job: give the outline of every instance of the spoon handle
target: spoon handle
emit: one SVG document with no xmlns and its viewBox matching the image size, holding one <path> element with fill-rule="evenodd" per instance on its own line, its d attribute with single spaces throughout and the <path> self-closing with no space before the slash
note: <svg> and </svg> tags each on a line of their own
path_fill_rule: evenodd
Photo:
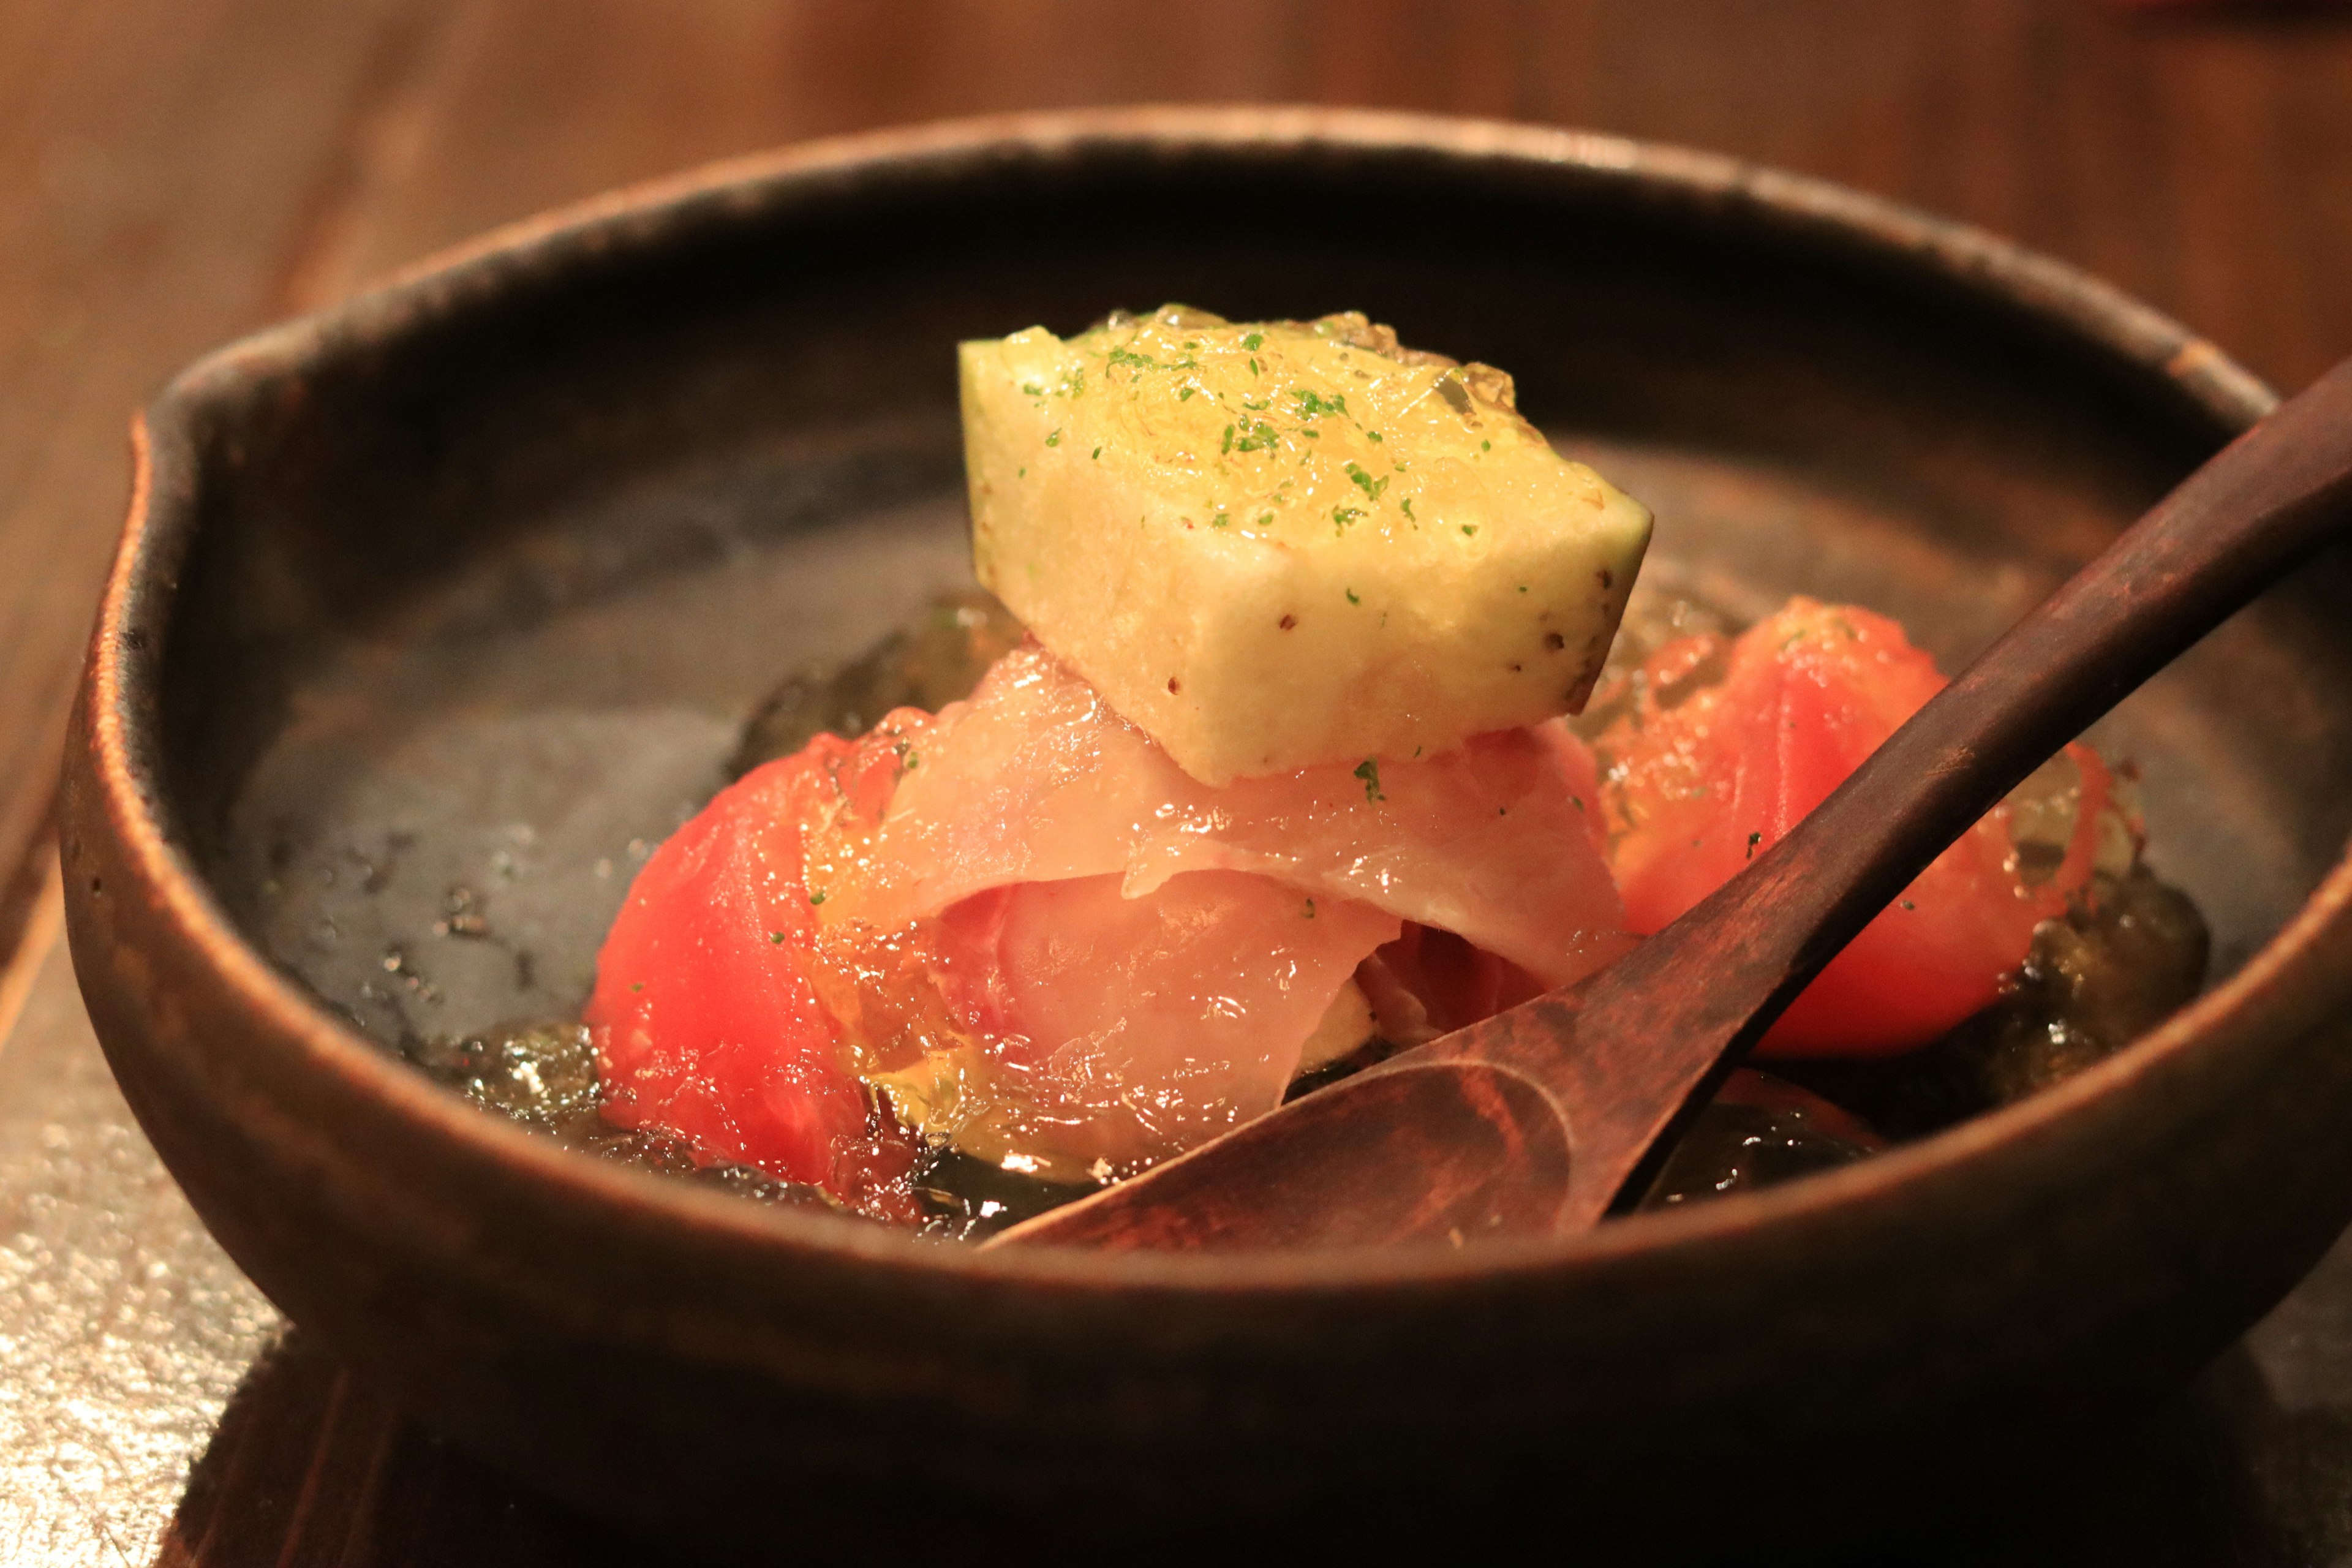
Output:
<svg viewBox="0 0 2352 1568">
<path fill-rule="evenodd" d="M 1933 859 L 2033 769 L 2195 641 L 2352 521 L 2352 362 L 2347 360 L 2200 468 L 1992 646 L 1897 731 L 1790 833 L 1719 889 L 1593 983 L 1585 994 L 1579 1035 L 1590 1044 L 1615 1037 L 1648 1054 L 1637 1068 L 1620 1049 L 1591 1049 L 1530 1068 L 1579 1108 L 1610 1102 L 1656 1107 L 1645 1126 L 1588 1125 L 1575 1129 L 1580 1194 L 1561 1224 L 1586 1224 L 1630 1186 L 1643 1160 L 1805 984 Z M 1590 1075 L 1631 1070 L 1648 1081 L 1608 1094 Z"/>
</svg>

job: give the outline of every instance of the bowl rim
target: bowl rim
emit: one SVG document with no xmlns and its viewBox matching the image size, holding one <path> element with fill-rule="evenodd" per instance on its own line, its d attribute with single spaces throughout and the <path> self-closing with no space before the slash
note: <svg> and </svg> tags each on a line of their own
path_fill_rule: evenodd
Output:
<svg viewBox="0 0 2352 1568">
<path fill-rule="evenodd" d="M 269 962 L 243 934 L 178 837 L 163 785 L 156 686 L 178 565 L 193 535 L 204 468 L 197 435 L 210 415 L 268 383 L 498 299 L 540 274 L 661 249 L 699 221 L 745 221 L 889 180 L 947 184 L 978 166 L 1080 164 L 1090 152 L 1276 163 L 1317 155 L 1422 155 L 1452 166 L 1502 166 L 1721 205 L 1767 231 L 1813 237 L 1846 252 L 1935 274 L 2161 377 L 2224 430 L 2248 426 L 2276 404 L 2274 394 L 2218 348 L 2108 283 L 1981 229 L 1831 183 L 1706 152 L 1590 132 L 1430 114 L 1301 107 L 1150 105 L 987 116 L 836 136 L 730 159 L 615 190 L 509 224 L 407 266 L 349 300 L 248 335 L 205 356 L 176 376 L 132 424 L 132 494 L 89 644 L 79 731 L 100 806 L 167 939 L 197 954 L 250 1017 L 321 1071 L 409 1123 L 557 1199 L 671 1226 L 679 1244 L 781 1255 L 818 1251 L 916 1274 L 1111 1291 L 1213 1295 L 1409 1289 L 1581 1268 L 1635 1253 L 1678 1252 L 1822 1216 L 1868 1193 L 1890 1194 L 2041 1140 L 2084 1107 L 2283 1021 L 2298 1010 L 2282 984 L 2352 908 L 2352 854 L 2338 858 L 2294 915 L 2231 975 L 2123 1052 L 2025 1100 L 1855 1164 L 1729 1201 L 1630 1215 L 1579 1236 L 1484 1242 L 1471 1249 L 1368 1247 L 1318 1251 L 1173 1256 L 1049 1247 L 990 1250 L 940 1243 L 845 1216 L 756 1204 L 595 1158 L 482 1111 L 366 1039 Z"/>
</svg>

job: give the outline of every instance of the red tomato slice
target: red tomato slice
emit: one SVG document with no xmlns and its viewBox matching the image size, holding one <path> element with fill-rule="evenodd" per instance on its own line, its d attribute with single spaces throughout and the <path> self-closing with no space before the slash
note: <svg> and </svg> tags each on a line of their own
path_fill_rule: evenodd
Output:
<svg viewBox="0 0 2352 1568">
<path fill-rule="evenodd" d="M 891 750 L 825 736 L 799 753 L 748 773 L 664 843 L 641 870 L 600 953 L 596 986 L 584 1016 L 598 1047 L 605 1117 L 623 1126 L 666 1131 L 691 1142 L 699 1160 L 744 1163 L 787 1179 L 823 1186 L 854 1205 L 882 1213 L 904 1201 L 890 1185 L 911 1164 L 912 1146 L 889 1117 L 874 1115 L 866 1091 L 845 1061 L 836 1024 L 819 1002 L 802 965 L 816 925 L 803 868 L 807 829 L 887 790 L 873 763 Z"/>
<path fill-rule="evenodd" d="M 1736 639 L 1688 638 L 1662 649 L 1644 666 L 1635 703 L 1601 738 L 1612 867 L 1633 931 L 1654 932 L 1713 891 L 1827 796 L 1878 745 L 1946 683 L 1927 655 L 1911 647 L 1897 624 L 1868 611 L 1800 599 Z M 1809 986 L 1767 1035 L 1759 1049 L 1767 1056 L 1885 1056 L 1926 1044 L 1990 1003 L 2027 955 L 2034 928 L 2087 884 L 2108 774 L 2087 747 L 2069 748 L 2083 782 L 2074 833 L 2059 871 L 2035 887 L 2021 879 L 2005 806 L 1997 808 L 1936 861 Z"/>
</svg>

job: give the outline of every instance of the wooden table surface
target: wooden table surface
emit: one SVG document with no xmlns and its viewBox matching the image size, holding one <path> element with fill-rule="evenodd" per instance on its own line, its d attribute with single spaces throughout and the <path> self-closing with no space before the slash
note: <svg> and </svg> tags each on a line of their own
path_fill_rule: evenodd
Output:
<svg viewBox="0 0 2352 1568">
<path fill-rule="evenodd" d="M 43 826 L 84 631 L 125 496 L 128 412 L 194 353 L 510 217 L 699 161 L 811 136 L 947 115 L 1137 100 L 1296 100 L 1442 110 L 1590 127 L 1730 151 L 1969 218 L 2105 275 L 2187 321 L 2287 392 L 2352 351 L 2352 7 L 2234 5 L 2142 12 L 2068 0 L 0 0 L 0 1289 L 18 1292 L 17 1322 L 0 1307 L 0 1562 L 61 1562 L 562 1561 L 609 1553 L 612 1544 L 441 1451 L 276 1321 L 194 1230 L 94 1064 L 41 889 Z M 155 1368 L 108 1385 L 171 1407 L 112 1457 L 31 1419 L 70 1404 L 76 1373 L 137 1335 L 91 1321 L 82 1337 L 21 1332 L 33 1296 L 80 1278 L 94 1309 L 211 1326 L 194 1381 L 162 1388 Z M 116 1227 L 108 1283 L 76 1275 L 74 1204 L 151 1215 Z M 2278 1540 L 2317 1542 L 2332 1529 L 2326 1487 Z M 194 1282 L 150 1300 L 124 1283 L 152 1268 Z M 226 1375 L 246 1384 L 226 1424 L 217 1420 Z M 186 1467 L 203 1454 L 199 1487 L 179 1504 Z M 2309 1303 L 2292 1335 L 2326 1334 Z"/>
</svg>

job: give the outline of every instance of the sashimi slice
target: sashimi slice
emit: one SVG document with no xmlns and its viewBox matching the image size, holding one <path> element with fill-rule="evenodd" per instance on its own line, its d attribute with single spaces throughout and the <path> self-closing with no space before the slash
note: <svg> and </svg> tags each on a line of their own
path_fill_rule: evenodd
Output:
<svg viewBox="0 0 2352 1568">
<path fill-rule="evenodd" d="M 1423 1044 L 1533 998 L 1546 988 L 1538 979 L 1516 964 L 1476 948 L 1453 933 L 1413 923 L 1362 962 L 1356 975 L 1379 1037 L 1393 1046 L 1408 1047 Z"/>
<path fill-rule="evenodd" d="M 875 830 L 827 835 L 811 848 L 811 880 L 826 893 L 824 921 L 897 929 L 996 887 L 1111 875 L 1129 897 L 1148 893 L 1181 872 L 1252 871 L 1310 897 L 1359 901 L 1403 920 L 1449 931 L 1554 986 L 1579 978 L 1626 950 L 1622 909 L 1587 820 L 1599 807 L 1589 752 L 1558 723 L 1476 736 L 1459 751 L 1421 759 L 1368 759 L 1213 787 L 1191 779 L 1146 734 L 1118 716 L 1087 683 L 1033 642 L 1001 659 L 969 701 L 946 708 L 903 755 L 904 775 Z"/>
<path fill-rule="evenodd" d="M 1298 1067 L 1302 1048 L 1367 953 L 1398 935 L 1400 921 L 1355 900 L 1308 898 L 1259 875 L 1224 871 L 1182 872 L 1134 897 L 1111 875 L 1018 884 L 961 901 L 932 924 L 919 976 L 900 969 L 887 984 L 929 984 L 940 998 L 932 1031 L 906 1066 L 874 1075 L 906 1120 L 980 1159 L 1055 1179 L 1079 1181 L 1138 1170 L 1274 1109 Z"/>
<path fill-rule="evenodd" d="M 1185 1149 L 1277 1105 L 1311 1038 L 1321 1056 L 1342 1054 L 1371 1026 L 1358 968 L 1380 950 L 1386 1024 L 1426 1033 L 1588 973 L 1631 943 L 1587 816 L 1595 786 L 1590 755 L 1559 725 L 1479 737 L 1448 755 L 1317 769 L 1214 789 L 1199 784 L 1034 644 L 1003 659 L 971 700 L 931 717 L 900 710 L 856 743 L 824 738 L 725 793 L 649 862 L 607 942 L 590 1014 L 604 1056 L 609 1116 L 688 1137 L 706 1158 L 742 1161 L 848 1195 L 869 1191 L 895 1152 L 870 1118 L 872 1086 L 916 1134 L 1014 1169 L 1068 1180 L 1128 1173 Z"/>
</svg>

